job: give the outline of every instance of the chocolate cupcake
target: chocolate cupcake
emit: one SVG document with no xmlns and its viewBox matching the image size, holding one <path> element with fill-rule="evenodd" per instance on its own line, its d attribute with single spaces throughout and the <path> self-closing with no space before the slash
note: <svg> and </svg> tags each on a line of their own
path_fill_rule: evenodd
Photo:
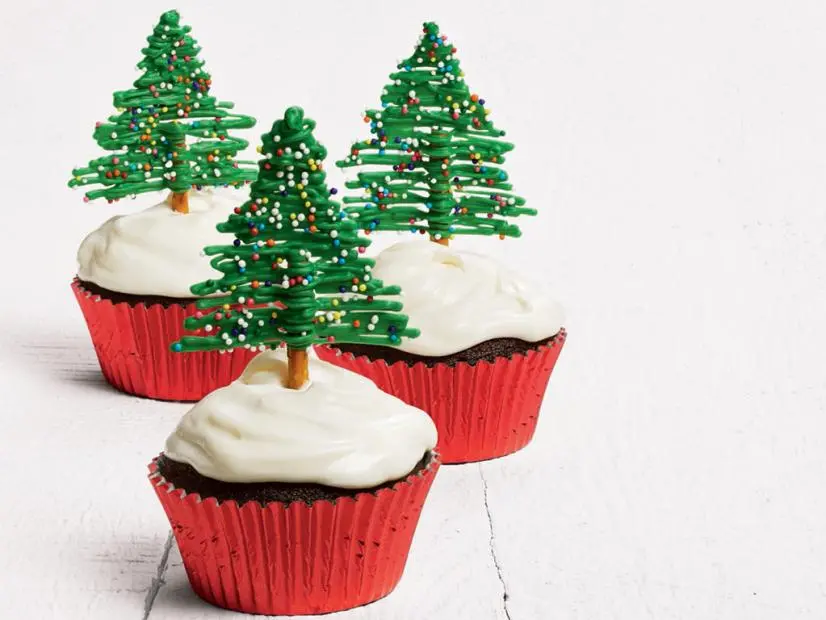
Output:
<svg viewBox="0 0 826 620">
<path fill-rule="evenodd" d="M 538 214 L 513 188 L 503 164 L 514 145 L 504 140 L 505 132 L 492 122 L 486 99 L 469 87 L 454 44 L 435 22 L 426 22 L 411 55 L 398 62 L 381 92 L 380 105 L 366 109 L 363 118 L 369 129 L 336 164 L 355 173 L 345 184 L 352 194 L 344 197 L 348 213 L 368 235 L 407 231 L 430 241 L 399 244 L 379 254 L 374 273 L 389 284 L 401 286 L 410 326 L 421 330 L 421 337 L 401 344 L 399 352 L 338 342 L 318 351 L 321 357 L 366 375 L 391 394 L 427 411 L 439 427 L 441 455 L 446 463 L 476 461 L 505 455 L 526 445 L 532 437 L 546 384 L 565 338 L 560 308 L 523 283 L 521 277 L 483 256 L 447 249 L 466 235 L 506 238 L 522 235 L 513 218 Z"/>
<path fill-rule="evenodd" d="M 259 614 L 320 614 L 362 605 L 387 595 L 400 580 L 418 518 L 439 463 L 434 451 L 437 438 L 435 426 L 426 414 L 381 391 L 363 377 L 316 359 L 309 360 L 310 381 L 298 390 L 285 387 L 288 369 L 284 350 L 264 352 L 253 360 L 237 381 L 210 394 L 187 413 L 167 442 L 163 453 L 150 464 L 150 480 L 168 516 L 193 590 L 207 602 L 230 609 Z"/>
<path fill-rule="evenodd" d="M 431 414 L 439 431 L 439 451 L 445 463 L 478 461 L 506 455 L 527 445 L 533 436 L 546 387 L 566 337 L 561 307 L 517 275 L 486 256 L 457 250 L 427 241 L 398 243 L 378 254 L 373 273 L 384 281 L 402 286 L 401 299 L 411 326 L 418 328 L 422 334 L 395 347 L 340 344 L 316 348 L 321 358 L 367 376 L 383 390 Z"/>
<path fill-rule="evenodd" d="M 112 93 L 113 113 L 95 124 L 93 137 L 101 151 L 85 165 L 75 168 L 67 185 L 84 190 L 84 201 L 104 199 L 109 203 L 150 192 L 168 198 L 146 210 L 113 218 L 86 237 L 78 253 L 79 270 L 72 287 L 87 323 L 104 376 L 111 385 L 127 393 L 164 400 L 192 401 L 237 377 L 253 353 L 243 350 L 222 356 L 216 353 L 176 357 L 167 346 L 183 335 L 183 319 L 196 311 L 190 285 L 216 275 L 201 249 L 219 239 L 215 226 L 236 206 L 207 188 L 239 188 L 256 178 L 256 170 L 236 155 L 249 144 L 234 131 L 254 127 L 255 118 L 234 112 L 232 102 L 217 99 L 211 91 L 213 81 L 200 56 L 201 48 L 176 10 L 164 12 L 146 40 L 133 87 Z"/>
<path fill-rule="evenodd" d="M 215 225 L 225 220 L 236 204 L 228 190 L 206 190 L 190 192 L 188 214 L 173 211 L 166 201 L 139 212 L 111 218 L 85 238 L 78 251 L 78 274 L 72 287 L 87 323 L 102 371 L 108 382 L 124 392 L 161 400 L 194 401 L 237 378 L 255 353 L 242 348 L 228 353 L 208 352 L 181 354 L 170 351 L 169 344 L 185 335 L 183 319 L 196 313 L 195 296 L 190 290 L 191 283 L 217 276 L 202 248 L 224 240 Z"/>
</svg>

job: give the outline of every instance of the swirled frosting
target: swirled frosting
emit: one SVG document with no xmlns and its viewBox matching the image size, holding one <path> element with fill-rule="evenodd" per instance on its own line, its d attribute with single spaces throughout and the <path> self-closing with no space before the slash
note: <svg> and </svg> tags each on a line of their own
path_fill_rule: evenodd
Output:
<svg viewBox="0 0 826 620">
<path fill-rule="evenodd" d="M 310 381 L 297 391 L 282 386 L 287 373 L 286 355 L 282 349 L 262 353 L 252 360 L 238 380 L 208 395 L 187 413 L 167 441 L 164 452 L 172 460 L 189 464 L 203 476 L 227 482 L 277 482 L 316 483 L 341 488 L 368 488 L 406 476 L 437 442 L 437 430 L 427 414 L 378 389 L 372 382 L 354 373 L 314 358 L 309 361 Z"/>
<path fill-rule="evenodd" d="M 167 203 L 163 202 L 141 211 L 111 218 L 85 238 L 78 251 L 78 277 L 107 289 L 127 294 L 178 297 L 195 297 L 190 290 L 191 285 L 222 275 L 211 267 L 209 258 L 204 255 L 203 248 L 208 245 L 227 244 L 227 236 L 216 231 L 216 224 L 225 221 L 232 208 L 238 204 L 228 190 L 205 190 L 191 192 L 189 200 L 189 214 L 174 212 Z"/>
<path fill-rule="evenodd" d="M 377 255 L 373 274 L 387 284 L 402 286 L 401 299 L 411 327 L 420 329 L 421 333 L 416 339 L 404 339 L 398 348 L 413 354 L 428 356 L 450 355 L 491 339 L 509 337 L 535 342 L 555 335 L 563 326 L 564 314 L 560 305 L 546 296 L 538 287 L 491 259 L 479 254 L 461 251 L 428 241 L 399 242 Z"/>
</svg>

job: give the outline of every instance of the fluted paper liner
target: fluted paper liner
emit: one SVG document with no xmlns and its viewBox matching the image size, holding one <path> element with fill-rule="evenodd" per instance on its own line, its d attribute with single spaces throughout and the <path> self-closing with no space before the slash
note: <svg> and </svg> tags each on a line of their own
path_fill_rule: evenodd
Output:
<svg viewBox="0 0 826 620">
<path fill-rule="evenodd" d="M 452 365 L 438 363 L 428 367 L 423 361 L 410 365 L 404 361 L 388 364 L 384 361 L 342 352 L 333 346 L 315 347 L 319 358 L 358 373 L 372 380 L 380 389 L 428 413 L 438 429 L 439 440 L 438 449 L 443 463 L 459 463 L 480 461 L 508 455 L 525 447 L 534 435 L 540 409 L 549 379 L 567 336 L 564 328 L 550 342 L 521 354 L 497 358 L 494 362 L 459 363 Z"/>
<path fill-rule="evenodd" d="M 181 305 L 142 304 L 116 303 L 89 292 L 75 278 L 72 287 L 87 324 L 103 375 L 112 386 L 126 393 L 160 400 L 183 401 L 197 401 L 216 389 L 227 385 L 240 375 L 256 352 L 245 349 L 237 349 L 229 353 L 214 352 L 174 353 L 168 347 L 186 333 L 183 327 L 184 319 L 196 312 L 195 304 Z"/>
<path fill-rule="evenodd" d="M 220 502 L 214 498 L 203 498 L 174 487 L 158 471 L 156 458 L 149 466 L 149 478 L 168 516 L 192 588 L 199 597 L 219 607 L 250 613 L 277 615 L 302 615 L 328 613 L 364 605 L 388 595 L 400 580 L 423 505 L 439 465 L 435 454 L 424 469 L 387 488 L 330 501 L 320 500 L 309 505 L 301 501 L 289 503 L 271 502 L 264 506 L 252 500 L 240 506 L 234 501 Z"/>
</svg>

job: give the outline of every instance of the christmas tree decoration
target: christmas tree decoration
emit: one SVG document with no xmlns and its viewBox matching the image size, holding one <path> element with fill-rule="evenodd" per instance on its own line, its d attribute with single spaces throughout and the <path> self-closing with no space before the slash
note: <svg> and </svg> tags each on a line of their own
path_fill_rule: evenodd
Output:
<svg viewBox="0 0 826 620">
<path fill-rule="evenodd" d="M 356 179 L 347 182 L 346 188 L 364 190 L 364 196 L 346 196 L 347 212 L 358 218 L 359 226 L 368 234 L 375 230 L 406 231 L 429 234 L 431 239 L 446 246 L 453 235 L 493 235 L 518 237 L 521 230 L 506 219 L 521 215 L 535 215 L 537 211 L 524 206 L 526 200 L 512 193 L 507 174 L 501 166 L 513 145 L 500 139 L 504 134 L 488 118 L 490 111 L 485 101 L 468 88 L 454 47 L 432 22 L 428 22 L 412 56 L 399 63 L 381 97 L 382 108 L 366 110 L 364 121 L 370 125 L 371 138 L 352 144 L 350 155 L 336 164 L 341 168 L 359 168 Z"/>
<path fill-rule="evenodd" d="M 290 365 L 288 387 L 299 388 L 307 379 L 307 346 L 324 343 L 369 343 L 388 346 L 398 345 L 403 337 L 417 337 L 418 330 L 407 327 L 407 316 L 398 313 L 403 304 L 385 297 L 401 293 L 397 286 L 387 286 L 370 275 L 374 261 L 362 256 L 369 242 L 359 236 L 357 227 L 332 197 L 338 190 L 328 188 L 323 163 L 328 151 L 314 138 L 315 121 L 305 117 L 302 109 L 294 106 L 263 135 L 257 180 L 250 187 L 250 198 L 218 226 L 219 231 L 235 235 L 232 245 L 205 247 L 214 268 L 224 276 L 192 286 L 192 291 L 201 298 L 196 305 L 203 310 L 185 322 L 186 329 L 201 331 L 198 335 L 185 337 L 172 345 L 174 351 L 230 350 L 237 347 L 264 349 L 287 345 Z"/>
<path fill-rule="evenodd" d="M 252 117 L 232 113 L 233 103 L 217 100 L 210 92 L 212 81 L 199 56 L 201 48 L 190 35 L 191 27 L 181 24 L 177 10 L 163 13 L 148 42 L 137 68 L 143 72 L 131 89 L 114 93 L 112 101 L 119 112 L 96 124 L 94 139 L 102 149 L 112 153 L 97 158 L 74 170 L 69 186 L 86 188 L 85 201 L 104 197 L 109 203 L 128 196 L 167 189 L 172 192 L 169 203 L 174 210 L 187 214 L 189 189 L 207 186 L 240 186 L 255 179 L 255 169 L 253 163 L 236 160 L 237 153 L 249 146 L 247 141 L 230 134 L 233 130 L 250 128 L 256 123 Z"/>
</svg>

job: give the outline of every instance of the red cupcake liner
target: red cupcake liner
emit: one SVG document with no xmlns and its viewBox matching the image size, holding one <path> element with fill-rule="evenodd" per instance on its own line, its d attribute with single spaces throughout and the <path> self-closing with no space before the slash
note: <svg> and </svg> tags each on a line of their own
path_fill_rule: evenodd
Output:
<svg viewBox="0 0 826 620">
<path fill-rule="evenodd" d="M 75 279 L 71 285 L 87 324 L 103 375 L 112 386 L 126 393 L 159 400 L 180 401 L 197 401 L 216 389 L 227 385 L 239 376 L 256 352 L 246 349 L 237 349 L 230 353 L 214 351 L 187 353 L 175 353 L 170 350 L 171 343 L 184 335 L 183 320 L 196 312 L 195 304 L 163 306 L 159 304 L 146 305 L 142 304 L 115 303 L 89 292 Z"/>
<path fill-rule="evenodd" d="M 401 578 L 421 511 L 439 465 L 438 457 L 434 455 L 427 467 L 390 487 L 338 499 L 334 502 L 320 500 L 308 505 L 304 502 L 260 504 L 251 500 L 240 506 L 234 501 L 221 502 L 176 488 L 157 472 L 157 458 L 149 465 L 149 478 L 171 524 L 191 586 L 196 594 L 213 605 L 242 612 L 269 615 L 303 615 L 328 613 L 364 605 L 389 595 Z"/>
<path fill-rule="evenodd" d="M 403 361 L 388 364 L 382 360 L 371 361 L 365 356 L 355 356 L 330 346 L 315 347 L 319 358 L 369 378 L 382 390 L 428 413 L 434 421 L 439 435 L 438 448 L 443 464 L 474 462 L 500 457 L 520 450 L 530 442 L 535 432 L 540 409 L 549 379 L 567 337 L 564 328 L 549 342 L 523 354 L 497 358 L 494 362 L 460 363 L 450 366 L 438 363 L 428 367 L 423 361 L 410 365 Z"/>
</svg>

